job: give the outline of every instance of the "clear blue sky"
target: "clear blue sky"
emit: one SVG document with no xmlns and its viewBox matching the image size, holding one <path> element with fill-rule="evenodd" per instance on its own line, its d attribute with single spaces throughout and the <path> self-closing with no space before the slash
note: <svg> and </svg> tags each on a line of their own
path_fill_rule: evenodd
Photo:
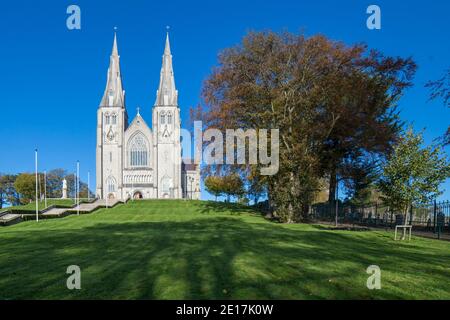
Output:
<svg viewBox="0 0 450 320">
<path fill-rule="evenodd" d="M 400 103 L 402 117 L 418 129 L 425 128 L 427 142 L 441 135 L 449 125 L 450 113 L 441 103 L 428 101 L 428 91 L 423 87 L 427 81 L 441 76 L 446 68 L 450 67 L 450 49 L 448 17 L 450 13 L 450 2 L 446 0 L 420 1 L 366 1 L 362 0 L 270 1 L 90 1 L 30 1 L 15 0 L 2 3 L 0 14 L 0 107 L 1 123 L 0 172 L 34 171 L 34 148 L 40 149 L 40 169 L 64 168 L 73 172 L 77 158 L 81 161 L 82 179 L 86 180 L 88 169 L 94 177 L 95 167 L 95 141 L 96 111 L 104 89 L 114 27 L 118 27 L 118 42 L 129 116 L 134 117 L 137 105 L 141 106 L 141 113 L 149 123 L 158 82 L 166 25 L 171 25 L 171 41 L 177 87 L 184 123 L 189 119 L 189 107 L 198 104 L 202 82 L 216 63 L 219 50 L 238 43 L 248 30 L 304 31 L 308 34 L 322 33 L 333 39 L 351 43 L 364 42 L 388 55 L 412 56 L 419 65 L 414 87 L 410 89 Z M 366 28 L 366 7 L 371 4 L 380 5 L 382 12 L 382 30 L 372 32 Z M 66 27 L 66 9 L 71 3 L 81 7 L 81 30 L 70 31 Z M 450 184 L 446 183 L 446 194 L 442 197 L 450 200 Z"/>
</svg>

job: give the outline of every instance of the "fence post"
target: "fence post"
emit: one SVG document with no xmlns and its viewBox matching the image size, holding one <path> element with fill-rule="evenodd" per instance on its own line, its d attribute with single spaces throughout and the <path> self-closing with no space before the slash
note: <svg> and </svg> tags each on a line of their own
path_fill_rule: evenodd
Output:
<svg viewBox="0 0 450 320">
<path fill-rule="evenodd" d="M 376 200 L 375 205 L 375 225 L 378 225 L 378 203 Z"/>
<path fill-rule="evenodd" d="M 437 217 L 437 203 L 435 198 L 434 202 L 433 217 L 433 233 L 436 233 L 437 221 L 436 223 Z"/>
<path fill-rule="evenodd" d="M 413 205 L 411 204 L 410 212 L 410 216 L 409 223 L 411 226 L 413 223 Z"/>
<path fill-rule="evenodd" d="M 393 212 L 391 207 L 389 207 L 390 219 L 390 223 L 392 229 L 393 223 Z"/>
</svg>

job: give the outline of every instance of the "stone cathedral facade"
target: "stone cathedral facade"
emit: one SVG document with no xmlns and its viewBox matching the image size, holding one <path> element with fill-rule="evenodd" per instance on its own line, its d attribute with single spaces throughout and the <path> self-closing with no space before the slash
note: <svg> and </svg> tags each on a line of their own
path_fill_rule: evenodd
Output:
<svg viewBox="0 0 450 320">
<path fill-rule="evenodd" d="M 120 57 L 118 53 L 117 38 L 115 34 L 107 77 L 107 84 L 97 112 L 96 178 L 96 196 L 101 199 L 126 199 L 130 197 L 137 199 L 200 199 L 200 170 L 198 165 L 184 163 L 181 158 L 182 154 L 180 138 L 181 119 L 178 103 L 178 91 L 176 90 L 169 39 L 167 34 L 161 69 L 159 86 L 157 90 L 156 97 L 152 112 L 151 129 L 138 111 L 134 119 L 129 124 L 125 100 L 125 91 L 123 87 L 120 66 Z"/>
</svg>

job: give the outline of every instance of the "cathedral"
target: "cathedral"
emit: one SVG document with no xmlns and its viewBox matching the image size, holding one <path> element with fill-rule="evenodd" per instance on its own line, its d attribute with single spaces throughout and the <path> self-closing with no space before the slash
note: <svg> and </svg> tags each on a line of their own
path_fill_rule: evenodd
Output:
<svg viewBox="0 0 450 320">
<path fill-rule="evenodd" d="M 192 199 L 200 199 L 200 167 L 190 161 L 183 161 L 180 137 L 181 120 L 173 69 L 169 38 L 167 33 L 162 63 L 159 85 L 152 111 L 151 129 L 138 111 L 134 119 L 129 123 L 125 100 L 125 91 L 123 87 L 116 33 L 114 38 L 107 78 L 106 87 L 97 112 L 96 176 L 96 196 L 100 199 L 179 199 L 183 198 Z"/>
</svg>

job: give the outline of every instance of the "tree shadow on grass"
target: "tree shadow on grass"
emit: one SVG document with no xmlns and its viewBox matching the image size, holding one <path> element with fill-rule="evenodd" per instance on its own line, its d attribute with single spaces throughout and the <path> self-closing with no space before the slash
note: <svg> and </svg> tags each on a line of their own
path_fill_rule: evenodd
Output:
<svg viewBox="0 0 450 320">
<path fill-rule="evenodd" d="M 200 212 L 205 213 L 224 213 L 224 212 L 228 213 L 241 215 L 242 214 L 260 214 L 259 212 L 252 208 L 248 206 L 236 203 L 225 202 L 207 201 L 202 201 L 197 203 L 197 207 Z"/>
<path fill-rule="evenodd" d="M 336 226 L 338 227 L 333 226 L 329 226 L 313 224 L 311 226 L 316 229 L 320 230 L 333 231 L 354 231 L 358 232 L 365 231 L 371 231 L 371 229 L 367 227 L 355 226 Z"/>
<path fill-rule="evenodd" d="M 403 281 L 399 270 L 409 278 L 444 291 L 450 275 L 450 270 L 441 268 L 448 263 L 449 251 L 443 252 L 394 244 L 382 237 L 369 236 L 365 233 L 351 234 L 310 229 L 300 229 L 267 223 L 249 223 L 238 217 L 212 217 L 185 221 L 100 223 L 80 228 L 45 230 L 21 230 L 12 241 L 0 241 L 0 299 L 49 299 L 226 299 L 233 298 L 298 299 L 405 298 L 415 294 L 397 290 L 397 286 L 406 290 L 408 286 Z M 383 279 L 386 288 L 377 292 L 365 288 L 367 276 L 365 269 L 372 264 L 378 264 L 385 271 L 394 273 L 397 279 Z M 80 266 L 82 271 L 82 291 L 66 289 L 66 268 L 72 264 Z M 439 281 L 436 285 L 430 275 Z"/>
</svg>

